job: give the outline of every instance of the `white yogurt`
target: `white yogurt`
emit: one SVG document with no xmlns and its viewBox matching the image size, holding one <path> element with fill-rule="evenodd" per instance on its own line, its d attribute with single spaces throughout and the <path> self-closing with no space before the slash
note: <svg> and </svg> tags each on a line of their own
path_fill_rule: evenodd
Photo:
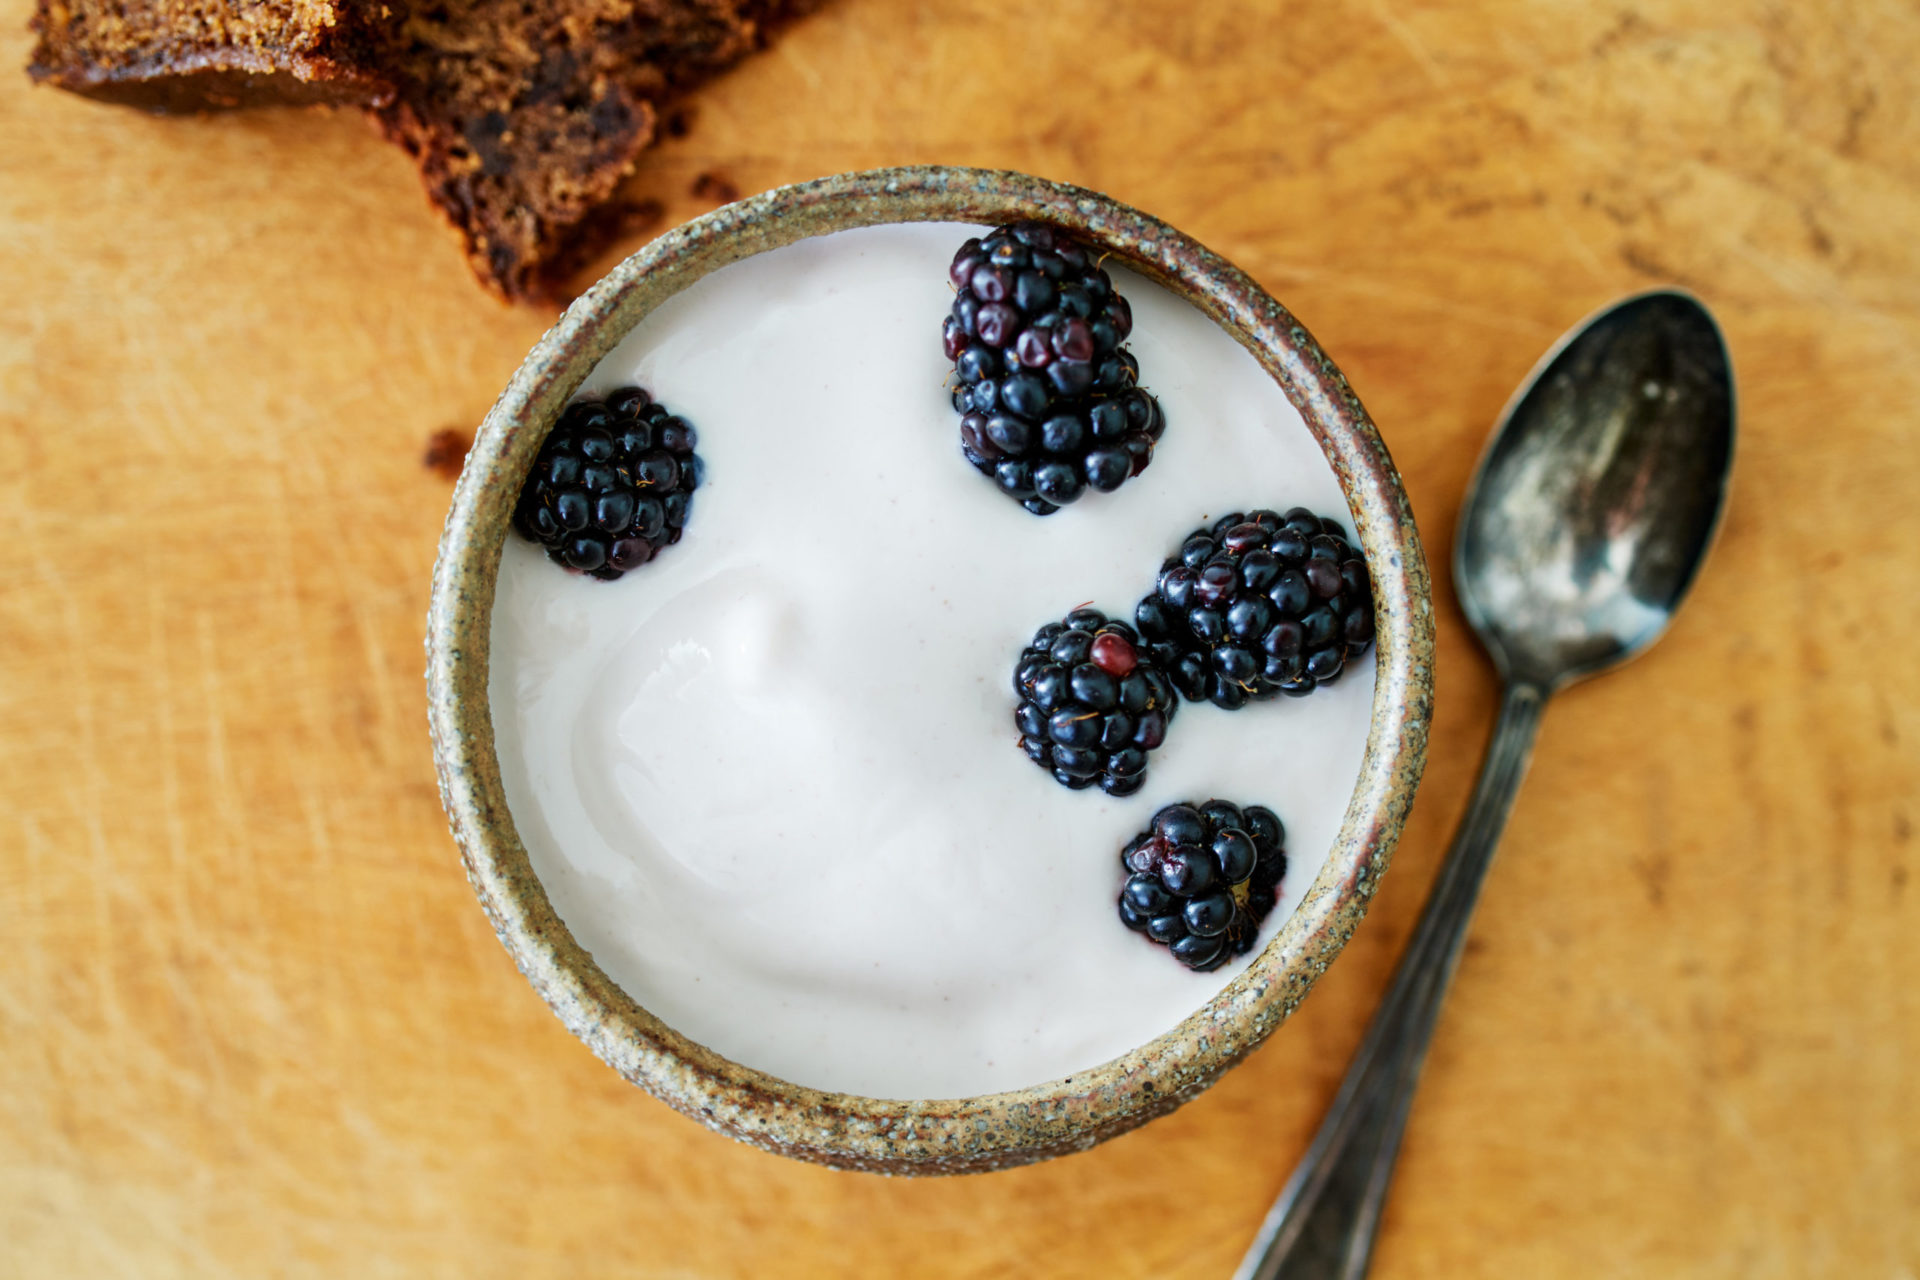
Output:
<svg viewBox="0 0 1920 1280">
<path fill-rule="evenodd" d="M 1105 1062 L 1176 1026 L 1245 966 L 1198 976 L 1116 920 L 1120 846 L 1163 804 L 1215 796 L 1273 807 L 1287 825 L 1290 868 L 1264 935 L 1270 937 L 1324 863 L 1359 774 L 1374 688 L 1371 653 L 1332 688 L 1226 713 L 1204 703 L 1181 708 L 1136 797 L 1066 790 L 1018 750 L 1010 679 L 1018 655 L 1037 627 L 1087 602 L 1125 618 L 1186 532 L 1231 510 L 1299 505 L 1346 516 L 1336 477 L 1292 405 L 1243 349 L 1190 305 L 1126 271 L 1112 271 L 1136 316 L 1131 345 L 1170 425 L 1146 473 L 1040 520 L 1006 498 L 960 458 L 938 331 L 951 299 L 945 268 L 968 228 L 899 224 L 810 240 L 723 268 L 657 310 L 596 368 L 586 393 L 638 383 L 695 424 L 707 470 L 684 541 L 615 584 L 565 574 L 516 536 L 505 548 L 492 624 L 491 704 L 505 789 L 520 834 L 558 913 L 607 974 L 670 1026 L 736 1060 L 804 1085 L 889 1098 L 957 1097 L 1040 1084 Z"/>
</svg>

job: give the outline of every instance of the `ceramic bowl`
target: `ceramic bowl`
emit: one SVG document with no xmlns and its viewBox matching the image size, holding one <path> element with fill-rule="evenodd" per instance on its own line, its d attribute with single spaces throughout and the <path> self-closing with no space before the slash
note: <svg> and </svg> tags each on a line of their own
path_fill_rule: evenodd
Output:
<svg viewBox="0 0 1920 1280">
<path fill-rule="evenodd" d="M 1431 707 L 1432 628 L 1427 570 L 1401 481 L 1381 439 L 1340 372 L 1293 316 L 1236 267 L 1160 221 L 1093 192 L 1013 173 L 919 166 L 848 174 L 773 190 L 720 209 L 668 233 L 619 265 L 575 302 L 529 354 L 480 428 L 453 498 L 433 581 L 427 640 L 431 733 L 444 803 L 474 891 L 519 968 L 565 1025 L 616 1071 L 681 1112 L 731 1137 L 781 1154 L 837 1166 L 897 1174 L 941 1174 L 997 1169 L 1084 1149 L 1168 1111 L 1200 1093 L 1283 1022 L 1352 934 L 1388 861 L 1421 775 Z M 1300 904 L 1246 971 L 1175 1029 L 1104 1065 L 1046 1085 L 962 1099 L 890 1101 L 804 1088 L 726 1059 L 668 1028 L 607 977 L 556 916 L 518 836 L 502 790 L 488 699 L 489 628 L 496 576 L 516 496 L 545 433 L 597 362 L 652 309 L 722 265 L 805 238 L 884 222 L 955 221 L 988 224 L 1026 218 L 1063 226 L 1191 302 L 1248 348 L 1298 409 L 1335 468 L 1374 581 L 1377 615 L 1376 690 L 1366 756 L 1334 849 Z"/>
</svg>

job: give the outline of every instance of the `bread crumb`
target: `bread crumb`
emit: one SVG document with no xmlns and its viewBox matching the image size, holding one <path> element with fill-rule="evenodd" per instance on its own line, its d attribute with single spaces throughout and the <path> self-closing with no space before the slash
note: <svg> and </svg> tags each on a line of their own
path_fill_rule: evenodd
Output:
<svg viewBox="0 0 1920 1280">
<path fill-rule="evenodd" d="M 422 457 L 422 466 L 449 481 L 457 479 L 470 447 L 470 438 L 463 430 L 447 427 L 429 434 Z"/>
<path fill-rule="evenodd" d="M 738 186 L 719 172 L 710 171 L 701 173 L 694 181 L 690 190 L 693 197 L 717 204 L 730 203 L 739 199 L 741 194 Z"/>
</svg>

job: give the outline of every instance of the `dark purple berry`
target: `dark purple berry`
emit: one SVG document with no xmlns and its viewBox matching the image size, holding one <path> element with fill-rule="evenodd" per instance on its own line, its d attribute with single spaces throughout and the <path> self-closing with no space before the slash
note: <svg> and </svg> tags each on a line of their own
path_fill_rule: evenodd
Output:
<svg viewBox="0 0 1920 1280">
<path fill-rule="evenodd" d="M 1018 222 L 962 244 L 948 273 L 957 294 L 941 332 L 942 347 L 954 370 L 953 404 L 962 416 L 962 455 L 1030 511 L 1043 515 L 1079 499 L 1085 491 L 1113 492 L 1148 465 L 1165 426 L 1159 403 L 1138 385 L 1138 362 L 1123 344 L 1133 328 L 1131 310 L 1086 247 L 1050 227 Z M 1008 477 L 995 468 L 1010 458 L 1032 463 L 1031 469 Z M 1001 415 L 1021 424 L 996 430 L 974 415 Z"/>
<path fill-rule="evenodd" d="M 1254 949 L 1262 923 L 1274 909 L 1286 867 L 1283 827 L 1269 808 L 1211 799 L 1199 805 L 1169 804 L 1156 813 L 1149 828 L 1130 839 L 1120 854 L 1124 877 L 1117 909 L 1123 925 L 1168 948 L 1188 968 L 1205 972 Z"/>
<path fill-rule="evenodd" d="M 1088 485 L 1099 492 L 1113 492 L 1132 474 L 1130 456 L 1122 449 L 1096 449 L 1086 454 L 1083 467 Z"/>
<path fill-rule="evenodd" d="M 1213 888 L 1220 878 L 1219 867 L 1209 852 L 1196 845 L 1176 845 L 1160 861 L 1160 876 L 1169 891 L 1180 897 L 1190 897 L 1204 893 Z"/>
<path fill-rule="evenodd" d="M 1216 835 L 1210 848 L 1228 882 L 1238 882 L 1247 878 L 1252 872 L 1256 857 L 1256 850 L 1251 836 L 1245 831 L 1230 827 Z"/>
<path fill-rule="evenodd" d="M 1138 653 L 1132 641 L 1117 630 L 1097 634 L 1089 650 L 1090 660 L 1103 671 L 1116 678 L 1125 677 L 1133 672 L 1138 663 Z"/>
<path fill-rule="evenodd" d="M 643 536 L 632 536 L 619 539 L 612 543 L 609 553 L 608 562 L 609 567 L 623 572 L 636 568 L 650 560 L 655 553 L 654 545 Z"/>
<path fill-rule="evenodd" d="M 1175 906 L 1174 898 L 1165 889 L 1156 875 L 1146 874 L 1136 874 L 1128 880 L 1122 892 L 1123 899 L 1145 918 L 1165 914 Z"/>
<path fill-rule="evenodd" d="M 1205 937 L 1189 932 L 1170 942 L 1170 950 L 1182 963 L 1195 970 L 1205 970 L 1213 967 L 1212 962 L 1220 957 L 1225 945 L 1219 937 Z"/>
<path fill-rule="evenodd" d="M 1272 810 L 1263 806 L 1246 806 L 1242 812 L 1244 828 L 1257 844 L 1267 844 L 1278 846 L 1284 843 L 1284 827 Z"/>
<path fill-rule="evenodd" d="M 607 558 L 607 545 L 594 537 L 575 537 L 567 541 L 562 548 L 563 562 L 570 568 L 584 572 L 591 572 L 604 566 Z"/>
<path fill-rule="evenodd" d="M 1016 662 L 1013 683 L 1017 698 L 1014 718 L 1023 751 L 1059 781 L 1075 789 L 1096 783 L 1109 794 L 1120 796 L 1136 793 L 1145 782 L 1149 752 L 1164 740 L 1167 723 L 1179 704 L 1171 683 L 1152 664 L 1131 627 L 1088 607 L 1041 627 Z"/>
<path fill-rule="evenodd" d="M 977 320 L 978 338 L 990 347 L 999 348 L 1004 347 L 1014 340 L 1019 330 L 1021 318 L 1016 308 L 1006 302 L 994 301 L 979 308 Z"/>
<path fill-rule="evenodd" d="M 1190 899 L 1182 909 L 1189 933 L 1210 939 L 1226 932 L 1232 922 L 1236 907 L 1231 892 L 1215 892 L 1202 897 Z"/>
<path fill-rule="evenodd" d="M 1071 466 L 1063 462 L 1049 462 L 1035 470 L 1035 488 L 1038 496 L 1056 505 L 1065 505 L 1077 499 L 1084 488 L 1081 476 Z"/>
<path fill-rule="evenodd" d="M 512 523 L 522 536 L 542 546 L 553 561 L 575 571 L 610 580 L 644 564 L 680 537 L 692 491 L 698 486 L 701 470 L 692 426 L 658 406 L 642 388 L 628 386 L 598 400 L 579 401 L 567 408 L 542 444 L 517 501 Z"/>
<path fill-rule="evenodd" d="M 1274 512 L 1230 513 L 1189 535 L 1163 566 L 1154 592 L 1139 604 L 1135 615 L 1158 663 L 1169 673 L 1183 698 L 1208 699 L 1228 710 L 1284 694 L 1299 696 L 1338 678 L 1350 660 L 1364 652 L 1374 639 L 1372 595 L 1364 561 L 1338 523 L 1297 507 L 1282 516 Z"/>
<path fill-rule="evenodd" d="M 1089 748 L 1054 745 L 1052 753 L 1055 775 L 1063 775 L 1079 780 L 1090 782 L 1096 779 L 1102 771 L 1104 757 L 1097 751 Z"/>
<path fill-rule="evenodd" d="M 1167 717 L 1164 711 L 1156 709 L 1143 712 L 1136 724 L 1132 740 L 1133 744 L 1145 750 L 1151 750 L 1160 746 L 1164 741 L 1167 725 Z"/>
<path fill-rule="evenodd" d="M 1190 844 L 1197 845 L 1205 838 L 1206 832 L 1204 820 L 1196 807 L 1186 805 L 1171 805 L 1163 808 L 1154 815 L 1151 828 L 1154 835 L 1170 845 Z"/>
<path fill-rule="evenodd" d="M 999 463 L 992 474 L 1002 490 L 1011 496 L 1021 499 L 1031 498 L 1034 494 L 1034 480 L 1032 464 L 1024 460 L 1010 459 Z"/>
<path fill-rule="evenodd" d="M 1042 424 L 1040 438 L 1042 451 L 1050 455 L 1061 456 L 1071 455 L 1081 451 L 1087 434 L 1086 426 L 1080 418 L 1072 414 L 1060 414 L 1049 418 Z"/>
</svg>

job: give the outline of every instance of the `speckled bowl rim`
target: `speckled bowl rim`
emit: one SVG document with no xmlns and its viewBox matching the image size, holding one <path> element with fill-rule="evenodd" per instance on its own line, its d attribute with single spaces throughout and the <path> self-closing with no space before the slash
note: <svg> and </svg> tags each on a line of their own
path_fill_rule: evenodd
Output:
<svg viewBox="0 0 1920 1280">
<path fill-rule="evenodd" d="M 841 1167 L 899 1174 L 959 1173 L 1007 1167 L 1087 1148 L 1190 1100 L 1263 1041 L 1294 1009 L 1358 924 L 1400 833 L 1423 767 L 1431 708 L 1433 639 L 1428 573 L 1408 501 L 1386 447 L 1341 373 L 1294 317 L 1238 268 L 1162 222 L 1091 191 L 1010 172 L 927 166 L 850 173 L 785 187 L 732 204 L 671 231 L 622 262 L 573 304 L 530 353 L 480 427 L 454 494 L 434 573 L 427 637 L 431 735 L 443 801 L 473 889 L 517 966 L 565 1025 L 620 1074 L 685 1114 L 732 1138 L 781 1154 Z M 601 358 L 653 308 L 718 267 L 807 237 L 879 223 L 923 221 L 998 222 L 1034 217 L 1069 229 L 1195 304 L 1245 345 L 1300 411 L 1336 470 L 1375 582 L 1378 636 L 1373 720 L 1359 779 L 1329 859 L 1295 911 L 1246 971 L 1174 1030 L 1111 1062 L 1041 1086 L 957 1100 L 886 1101 L 801 1087 L 724 1058 L 670 1029 L 605 975 L 554 912 L 517 835 L 502 789 L 488 701 L 488 645 L 496 576 L 517 490 L 551 423 Z"/>
</svg>

